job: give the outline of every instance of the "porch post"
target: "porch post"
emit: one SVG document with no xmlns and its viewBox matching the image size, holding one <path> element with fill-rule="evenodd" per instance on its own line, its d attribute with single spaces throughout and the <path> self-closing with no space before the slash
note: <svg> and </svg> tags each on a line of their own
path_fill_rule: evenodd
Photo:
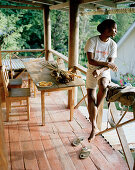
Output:
<svg viewBox="0 0 135 170">
<path fill-rule="evenodd" d="M 49 51 L 51 48 L 51 24 L 49 12 L 50 10 L 49 11 L 49 6 L 44 6 L 43 13 L 44 27 L 44 43 L 45 55 L 45 59 L 48 60 L 50 59 L 51 55 L 49 52 Z"/>
<path fill-rule="evenodd" d="M 0 166 L 2 170 L 7 170 L 8 168 L 8 157 L 6 147 L 5 145 L 4 134 L 3 120 L 2 115 L 2 102 L 3 88 L 1 77 L 1 64 L 0 66 L 0 158 L 1 156 L 0 161 Z"/>
<path fill-rule="evenodd" d="M 78 0 L 69 0 L 69 48 L 68 67 L 69 69 L 74 66 L 77 66 L 78 64 L 79 48 L 79 5 Z M 77 88 L 75 88 L 75 105 L 77 102 Z M 70 102 L 69 101 L 70 97 L 69 96 L 70 94 L 68 93 L 68 106 Z"/>
<path fill-rule="evenodd" d="M 0 66 L 2 66 L 2 60 L 1 47 L 1 43 L 0 45 Z"/>
</svg>

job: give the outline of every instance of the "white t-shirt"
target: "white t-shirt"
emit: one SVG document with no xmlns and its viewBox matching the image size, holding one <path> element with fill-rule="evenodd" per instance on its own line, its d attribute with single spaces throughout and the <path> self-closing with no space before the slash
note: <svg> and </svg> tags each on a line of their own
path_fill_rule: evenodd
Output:
<svg viewBox="0 0 135 170">
<path fill-rule="evenodd" d="M 85 48 L 84 47 L 85 52 L 90 52 L 94 53 L 94 58 L 95 60 L 100 61 L 107 62 L 108 60 L 108 58 L 116 58 L 117 56 L 117 45 L 110 37 L 109 40 L 106 42 L 104 42 L 100 40 L 99 35 L 88 39 L 86 43 Z M 101 76 L 102 77 L 108 77 L 106 78 L 111 79 L 110 74 L 110 69 L 109 69 L 105 71 L 104 71 Z M 88 62 L 88 70 L 89 68 L 92 72 L 93 71 L 102 67 L 99 66 L 96 66 L 90 65 Z"/>
</svg>

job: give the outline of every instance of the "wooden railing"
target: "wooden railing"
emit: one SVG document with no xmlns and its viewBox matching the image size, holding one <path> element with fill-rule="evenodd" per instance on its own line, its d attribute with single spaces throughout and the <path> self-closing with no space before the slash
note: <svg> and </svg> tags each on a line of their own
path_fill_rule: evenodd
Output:
<svg viewBox="0 0 135 170">
<path fill-rule="evenodd" d="M 17 58 L 21 60 L 21 57 L 20 57 L 14 53 L 18 52 L 16 53 L 25 52 L 32 52 L 37 53 L 35 52 L 40 52 L 42 53 L 35 58 L 37 58 L 42 57 L 40 56 L 44 55 L 45 51 L 45 49 L 26 49 L 24 50 L 4 50 L 3 49 L 2 54 L 5 53 L 3 56 L 4 59 L 7 56 L 5 55 L 9 55 L 10 62 L 11 74 L 11 78 L 13 78 L 12 68 L 11 59 L 13 58 Z M 55 57 L 56 56 L 62 59 L 64 59 L 62 60 L 66 63 L 68 63 L 68 57 L 60 53 L 59 52 L 52 49 L 48 51 L 50 52 L 48 53 L 52 53 Z M 87 102 L 86 97 L 87 95 L 85 87 L 80 87 L 81 89 L 83 98 L 76 104 L 75 109 L 78 108 L 80 104 L 81 104 L 84 100 L 87 107 Z M 87 69 L 84 67 L 78 64 L 79 65 L 74 67 L 77 69 L 82 73 L 86 75 L 86 73 Z"/>
</svg>

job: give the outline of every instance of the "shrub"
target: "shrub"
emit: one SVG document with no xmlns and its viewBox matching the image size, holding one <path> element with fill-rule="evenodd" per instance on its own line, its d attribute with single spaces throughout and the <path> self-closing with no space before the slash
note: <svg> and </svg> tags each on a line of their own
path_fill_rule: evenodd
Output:
<svg viewBox="0 0 135 170">
<path fill-rule="evenodd" d="M 125 74 L 121 74 L 120 77 L 119 85 L 123 86 L 124 85 L 131 85 L 135 87 L 135 76 L 133 74 L 127 73 Z"/>
</svg>

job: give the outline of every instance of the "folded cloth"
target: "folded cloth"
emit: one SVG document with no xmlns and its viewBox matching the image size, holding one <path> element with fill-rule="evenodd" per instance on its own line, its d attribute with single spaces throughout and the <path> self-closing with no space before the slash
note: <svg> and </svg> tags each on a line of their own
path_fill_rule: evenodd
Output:
<svg viewBox="0 0 135 170">
<path fill-rule="evenodd" d="M 121 86 L 123 87 L 119 86 L 108 86 L 108 90 L 107 94 L 106 99 L 108 102 L 112 102 L 119 101 L 122 105 L 129 106 L 134 105 L 135 101 L 135 87 L 127 86 Z"/>
</svg>

